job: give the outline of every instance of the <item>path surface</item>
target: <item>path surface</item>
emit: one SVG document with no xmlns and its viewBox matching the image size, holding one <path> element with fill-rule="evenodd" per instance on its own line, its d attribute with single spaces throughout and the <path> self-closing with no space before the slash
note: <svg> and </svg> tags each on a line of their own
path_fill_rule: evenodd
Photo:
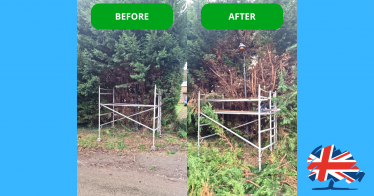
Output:
<svg viewBox="0 0 374 196">
<path fill-rule="evenodd" d="M 144 196 L 148 195 L 157 196 L 184 196 L 187 192 L 187 158 L 186 151 L 179 151 L 175 154 L 169 155 L 165 152 L 143 152 L 135 155 L 135 163 L 133 155 L 119 156 L 116 153 L 99 151 L 84 150 L 78 151 L 77 162 L 77 196 L 115 196 L 119 195 Z"/>
<path fill-rule="evenodd" d="M 185 105 L 180 113 L 179 119 L 180 117 L 180 119 L 187 118 L 187 108 Z"/>
</svg>

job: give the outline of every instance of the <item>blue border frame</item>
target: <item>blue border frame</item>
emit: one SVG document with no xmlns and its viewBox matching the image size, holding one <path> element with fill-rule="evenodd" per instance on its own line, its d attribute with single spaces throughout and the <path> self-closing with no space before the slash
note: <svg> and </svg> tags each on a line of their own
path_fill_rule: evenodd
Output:
<svg viewBox="0 0 374 196">
<path fill-rule="evenodd" d="M 0 164 L 1 170 L 1 195 L 60 195 L 64 196 L 77 194 L 77 165 L 76 161 L 77 153 L 76 145 L 77 117 L 77 94 L 76 90 L 77 82 L 77 1 L 28 1 L 22 0 L 20 1 L 2 1 L 0 15 L 2 28 L 1 33 L 2 41 L 1 60 L 0 95 L 1 111 L 1 137 L 0 148 L 2 152 Z"/>
<path fill-rule="evenodd" d="M 341 1 L 317 1 L 299 2 L 298 7 L 298 88 L 299 93 L 298 102 L 298 195 L 310 195 L 371 195 L 373 178 L 373 158 L 369 153 L 373 150 L 372 145 L 374 136 L 373 119 L 374 104 L 371 103 L 371 99 L 374 95 L 372 84 L 374 69 L 373 57 L 374 33 L 374 20 L 373 1 L 364 1 L 356 2 L 345 0 Z M 334 143 L 337 149 L 346 150 L 352 153 L 357 162 L 356 166 L 366 174 L 362 181 L 349 184 L 343 181 L 336 182 L 334 187 L 358 188 L 358 191 L 312 191 L 311 188 L 328 187 L 328 182 L 311 181 L 308 177 L 307 159 L 312 150 L 321 145 L 325 147 Z"/>
<path fill-rule="evenodd" d="M 76 176 L 76 33 L 76 1 L 21 1 L 14 2 L 8 1 L 2 2 L 2 29 L 1 71 L 2 75 L 0 78 L 2 95 L 0 95 L 2 131 L 0 147 L 4 151 L 0 165 L 3 170 L 1 177 L 2 181 L 2 195 L 75 195 L 77 183 Z M 370 101 L 373 96 L 371 79 L 374 69 L 372 57 L 374 41 L 373 26 L 374 16 L 373 1 L 361 1 L 360 3 L 345 0 L 336 2 L 317 1 L 299 2 L 298 13 L 298 65 L 299 102 L 298 133 L 298 195 L 317 195 L 368 195 L 372 194 L 373 171 L 370 153 L 374 135 L 371 126 L 373 106 Z M 357 166 L 366 173 L 362 183 L 356 182 L 349 185 L 344 182 L 335 183 L 335 187 L 344 187 L 359 188 L 355 191 L 312 191 L 311 188 L 327 186 L 327 182 L 312 182 L 308 177 L 307 158 L 312 150 L 319 145 L 327 146 L 335 143 L 338 149 L 350 151 L 358 162 Z"/>
</svg>

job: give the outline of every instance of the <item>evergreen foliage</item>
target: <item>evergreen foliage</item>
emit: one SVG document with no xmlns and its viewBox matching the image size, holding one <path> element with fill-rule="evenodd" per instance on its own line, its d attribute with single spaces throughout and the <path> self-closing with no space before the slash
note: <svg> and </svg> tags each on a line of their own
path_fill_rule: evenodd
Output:
<svg viewBox="0 0 374 196">
<path fill-rule="evenodd" d="M 228 133 L 211 121 L 201 117 L 201 124 L 208 124 L 202 131 L 202 136 L 211 133 L 217 133 L 223 135 L 217 139 L 213 139 L 207 142 L 202 142 L 200 150 L 200 157 L 197 157 L 197 142 L 188 142 L 188 195 L 245 195 L 249 194 L 258 195 L 296 195 L 297 163 L 296 151 L 297 145 L 297 29 L 297 0 L 256 0 L 255 3 L 276 3 L 282 6 L 284 13 L 283 24 L 281 28 L 276 30 L 266 30 L 247 31 L 245 43 L 247 47 L 247 53 L 246 63 L 248 72 L 253 73 L 257 71 L 258 75 L 252 76 L 252 83 L 260 84 L 277 91 L 276 104 L 282 110 L 278 114 L 278 142 L 277 149 L 270 154 L 269 150 L 264 151 L 263 157 L 262 170 L 258 172 L 258 167 L 249 163 L 242 157 L 244 149 L 248 151 L 247 147 L 243 147 L 243 141 Z M 198 90 L 214 95 L 226 90 L 216 88 L 224 85 L 225 77 L 233 77 L 232 84 L 225 84 L 226 89 L 233 88 L 232 93 L 225 92 L 225 97 L 238 93 L 237 99 L 244 96 L 241 91 L 243 87 L 241 81 L 243 77 L 243 55 L 235 51 L 241 40 L 240 32 L 232 30 L 207 30 L 201 26 L 201 9 L 209 0 L 194 0 L 188 7 L 187 60 L 189 64 L 188 92 L 189 100 L 187 115 L 188 127 L 188 134 L 196 141 L 197 123 L 197 94 Z M 214 112 L 211 105 L 201 102 L 201 107 L 205 114 L 224 125 L 229 124 L 221 119 Z M 256 69 L 248 69 L 252 61 L 251 57 L 256 55 L 262 64 L 258 63 Z M 236 122 L 243 122 L 243 118 L 226 115 L 224 120 L 232 120 Z M 218 0 L 214 3 L 249 3 L 247 1 Z M 254 87 L 247 87 L 247 92 L 257 97 L 256 89 L 258 85 Z M 253 149 L 252 153 L 257 161 L 258 153 L 257 149 Z M 244 109 L 241 104 L 231 104 L 237 109 Z M 262 146 L 268 145 L 270 140 L 264 139 Z M 212 77 L 219 74 L 224 79 Z M 233 130 L 239 134 L 243 134 L 238 130 Z M 221 107 L 218 103 L 214 107 Z M 248 181 L 254 182 L 258 187 Z M 229 68 L 231 72 L 226 72 Z M 214 69 L 217 73 L 212 73 Z M 268 135 L 264 134 L 265 139 Z"/>
<path fill-rule="evenodd" d="M 78 70 L 77 78 L 78 76 L 77 85 L 78 103 L 77 107 L 78 113 L 77 112 L 78 120 L 78 124 L 89 122 L 93 122 L 95 120 L 97 111 L 98 101 L 97 99 L 93 99 L 91 98 L 97 96 L 98 91 L 97 88 L 91 88 L 99 84 L 98 71 L 98 67 L 92 60 L 92 55 L 87 49 L 81 50 L 78 43 L 77 58 L 77 72 Z M 79 40 L 79 34 L 78 37 Z"/>
<path fill-rule="evenodd" d="M 283 10 L 283 25 L 278 29 L 274 30 L 262 31 L 258 31 L 257 35 L 260 39 L 257 40 L 260 45 L 274 44 L 276 48 L 276 52 L 279 54 L 286 53 L 284 52 L 289 51 L 292 56 L 297 57 L 297 0 L 256 0 L 256 3 L 275 3 L 281 5 Z"/>
<path fill-rule="evenodd" d="M 162 124 L 174 122 L 176 118 L 175 110 L 174 109 L 179 100 L 183 78 L 183 66 L 186 61 L 185 53 L 187 44 L 186 39 L 187 30 L 186 21 L 187 17 L 185 0 L 108 0 L 78 0 L 77 5 L 78 55 L 77 68 L 78 74 L 78 85 L 77 89 L 78 97 L 78 125 L 91 125 L 97 123 L 98 103 L 98 85 L 104 88 L 116 88 L 116 102 L 121 102 L 125 99 L 129 102 L 135 102 L 139 96 L 140 104 L 153 104 L 153 98 L 154 84 L 162 91 L 163 99 L 163 117 Z M 174 9 L 174 24 L 167 30 L 98 30 L 92 27 L 90 20 L 90 11 L 93 5 L 99 3 L 167 3 Z M 149 119 L 150 117 L 145 113 L 138 116 Z"/>
<path fill-rule="evenodd" d="M 187 136 L 187 120 L 188 119 L 184 118 L 178 121 L 177 122 L 177 135 L 182 138 L 186 138 Z"/>
<path fill-rule="evenodd" d="M 297 132 L 297 82 L 297 78 L 296 74 L 297 70 L 296 66 L 293 66 L 294 72 L 294 79 L 293 77 L 294 82 L 292 84 L 288 85 L 287 86 L 284 82 L 286 75 L 285 71 L 279 72 L 280 79 L 278 89 L 279 93 L 280 92 L 284 94 L 278 97 L 277 97 L 276 101 L 278 105 L 277 105 L 281 110 L 279 116 L 281 116 L 280 126 L 281 125 L 287 125 L 282 127 L 288 127 L 284 129 L 290 130 L 293 132 Z"/>
<path fill-rule="evenodd" d="M 291 195 L 297 195 L 295 187 L 297 173 L 296 170 L 297 165 L 296 156 L 293 152 L 296 147 L 296 142 L 295 138 L 285 138 L 280 141 L 281 145 L 271 154 L 266 151 L 266 156 L 271 157 L 266 162 L 262 164 L 262 169 L 260 172 L 257 167 L 247 163 L 242 155 L 243 149 L 237 146 L 233 151 L 218 141 L 210 141 L 210 146 L 203 145 L 200 149 L 200 155 L 198 158 L 196 145 L 190 142 L 187 143 L 187 170 L 188 174 L 187 185 L 188 195 L 205 195 L 201 192 L 208 192 L 212 195 L 242 195 L 252 194 L 256 196 Z M 255 182 L 259 187 L 249 182 Z"/>
</svg>

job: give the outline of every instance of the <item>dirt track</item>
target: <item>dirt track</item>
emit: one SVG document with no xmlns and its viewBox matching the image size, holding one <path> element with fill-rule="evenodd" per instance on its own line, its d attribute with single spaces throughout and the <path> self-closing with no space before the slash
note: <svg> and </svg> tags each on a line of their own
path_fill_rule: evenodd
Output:
<svg viewBox="0 0 374 196">
<path fill-rule="evenodd" d="M 185 118 L 187 118 L 187 108 L 188 107 L 184 106 L 181 112 L 179 117 L 180 119 Z"/>
<path fill-rule="evenodd" d="M 187 189 L 187 160 L 186 151 L 179 151 L 174 154 L 169 155 L 165 152 L 143 152 L 135 155 L 135 163 L 134 156 L 129 154 L 125 156 L 118 156 L 118 154 L 111 152 L 84 150 L 78 151 L 77 162 L 77 192 L 78 196 L 106 196 L 129 195 L 133 196 L 148 195 L 156 196 L 160 195 L 171 196 L 181 196 L 186 195 Z"/>
</svg>

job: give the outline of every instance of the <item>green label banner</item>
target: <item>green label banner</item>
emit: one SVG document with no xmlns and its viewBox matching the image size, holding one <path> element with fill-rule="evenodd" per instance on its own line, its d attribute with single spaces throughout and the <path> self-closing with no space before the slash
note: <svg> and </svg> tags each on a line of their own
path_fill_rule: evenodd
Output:
<svg viewBox="0 0 374 196">
<path fill-rule="evenodd" d="M 212 30 L 236 30 L 240 29 L 242 30 L 246 29 L 257 30 L 272 30 L 277 29 L 281 27 L 283 23 L 283 10 L 281 6 L 277 4 L 239 4 L 213 3 L 204 5 L 201 11 L 201 23 L 204 28 Z"/>
<path fill-rule="evenodd" d="M 139 29 L 137 30 L 156 29 L 161 29 L 159 30 L 167 29 L 171 27 L 173 23 L 173 10 L 171 6 L 167 4 L 113 4 L 115 3 L 107 4 L 96 4 L 92 7 L 91 12 L 91 23 L 94 28 L 102 30 L 108 30 L 113 29 L 122 30 Z"/>
</svg>

